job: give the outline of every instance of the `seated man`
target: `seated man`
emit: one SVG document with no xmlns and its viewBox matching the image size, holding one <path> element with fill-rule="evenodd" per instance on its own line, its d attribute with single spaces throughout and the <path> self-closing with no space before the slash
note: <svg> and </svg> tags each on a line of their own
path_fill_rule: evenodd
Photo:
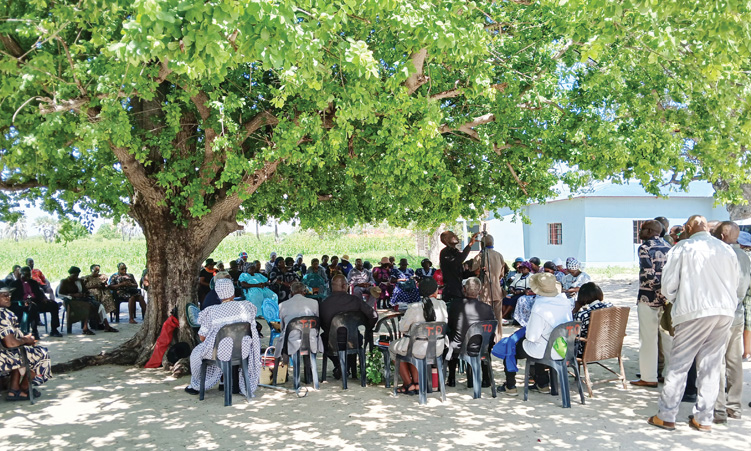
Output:
<svg viewBox="0 0 751 451">
<path fill-rule="evenodd" d="M 317 300 L 306 297 L 307 287 L 301 282 L 292 282 L 291 287 L 292 297 L 279 305 L 279 314 L 281 321 L 281 336 L 283 341 L 286 334 L 286 328 L 289 323 L 297 318 L 307 316 L 319 316 L 319 304 Z M 284 349 L 286 346 L 286 355 L 294 355 L 301 346 L 301 333 L 297 330 L 292 330 L 286 343 L 282 342 L 275 347 L 275 357 L 281 357 Z M 310 349 L 317 354 L 323 350 L 323 345 L 315 329 L 311 329 L 310 338 Z"/>
<path fill-rule="evenodd" d="M 333 319 L 337 314 L 354 311 L 359 311 L 363 313 L 369 321 L 369 327 L 372 328 L 378 320 L 378 314 L 369 304 L 365 303 L 362 299 L 347 293 L 348 284 L 346 279 L 343 275 L 339 274 L 332 279 L 331 284 L 332 294 L 321 302 L 320 309 L 320 313 L 321 325 L 323 330 L 322 337 L 325 347 L 328 347 L 328 336 L 331 323 Z M 330 357 L 334 366 L 333 374 L 336 379 L 341 378 L 342 374 L 338 358 Z M 354 378 L 356 373 L 356 366 L 350 361 L 348 364 Z M 346 338 L 338 340 L 342 342 L 346 341 Z M 334 352 L 327 349 L 327 353 Z M 354 360 L 354 355 L 349 357 Z"/>
<path fill-rule="evenodd" d="M 523 359 L 527 357 L 542 358 L 552 331 L 558 325 L 572 320 L 571 304 L 565 295 L 561 293 L 561 286 L 556 280 L 554 275 L 549 273 L 540 273 L 530 276 L 530 289 L 537 295 L 528 322 L 525 336 L 516 342 L 515 360 Z M 498 391 L 510 396 L 516 396 L 517 392 L 515 379 L 516 371 L 512 371 L 516 366 L 508 356 L 504 360 L 506 383 L 498 387 Z M 535 386 L 530 387 L 546 393 L 550 392 L 549 383 L 549 376 L 544 365 L 535 365 L 534 372 Z M 561 360 L 554 350 L 551 355 L 546 357 Z"/>
<path fill-rule="evenodd" d="M 59 294 L 63 296 L 68 296 L 74 299 L 87 302 L 90 304 L 89 318 L 97 318 L 100 324 L 102 324 L 105 332 L 120 332 L 116 329 L 111 327 L 107 320 L 107 313 L 103 305 L 95 300 L 89 293 L 79 276 L 81 269 L 74 266 L 69 269 L 69 277 L 61 281 L 59 287 Z M 83 335 L 96 335 L 89 327 L 89 321 L 83 321 Z"/>
<path fill-rule="evenodd" d="M 198 337 L 201 342 L 193 350 L 190 355 L 191 377 L 190 385 L 185 388 L 186 392 L 192 395 L 199 395 L 202 359 L 215 359 L 213 354 L 216 336 L 221 328 L 226 325 L 235 323 L 246 322 L 251 325 L 252 337 L 245 337 L 242 342 L 242 353 L 248 360 L 248 374 L 251 386 L 246 388 L 244 378 L 240 377 L 239 384 L 241 393 L 245 394 L 248 389 L 252 397 L 259 383 L 260 367 L 260 341 L 256 326 L 256 308 L 252 303 L 245 301 L 234 301 L 234 286 L 231 279 L 221 279 L 216 282 L 214 289 L 221 300 L 220 304 L 209 307 L 200 313 L 198 319 L 200 326 Z M 218 383 L 222 374 L 220 367 L 210 364 L 206 369 L 205 389 L 209 389 Z M 230 339 L 222 342 L 218 345 L 216 359 L 229 360 L 232 354 L 233 344 Z"/>
<path fill-rule="evenodd" d="M 31 369 L 33 385 L 40 385 L 51 378 L 51 363 L 47 349 L 36 345 L 36 340 L 30 335 L 24 335 L 19 328 L 18 319 L 11 310 L 11 290 L 4 286 L 0 291 L 0 339 L 5 347 L 11 347 L 24 346 Z M 26 371 L 19 349 L 6 349 L 0 352 L 0 372 L 10 372 L 10 378 L 6 400 L 10 401 L 29 400 L 29 390 L 34 390 L 34 398 L 40 397 L 41 393 L 29 386 L 27 378 L 23 377 Z"/>
<path fill-rule="evenodd" d="M 63 337 L 57 329 L 60 325 L 59 314 L 59 304 L 48 299 L 38 283 L 32 277 L 31 268 L 27 266 L 20 269 L 20 277 L 9 285 L 14 290 L 11 296 L 14 306 L 12 308 L 20 320 L 18 307 L 22 309 L 21 304 L 31 307 L 32 302 L 35 308 L 28 312 L 33 336 L 38 339 L 39 335 L 37 328 L 40 312 L 49 312 L 51 315 L 51 330 L 49 335 L 52 337 Z"/>
<path fill-rule="evenodd" d="M 362 300 L 364 296 L 369 299 L 369 288 L 375 285 L 375 283 L 371 271 L 364 268 L 362 259 L 358 257 L 355 261 L 355 267 L 348 272 L 347 280 L 351 287 L 351 293 L 355 296 Z"/>
<path fill-rule="evenodd" d="M 39 282 L 40 287 L 47 296 L 50 301 L 54 302 L 54 292 L 48 279 L 44 275 L 40 269 L 34 267 L 34 261 L 31 257 L 26 259 L 26 264 L 31 270 L 31 276 L 38 284 Z"/>
<path fill-rule="evenodd" d="M 462 344 L 466 333 L 470 326 L 476 322 L 496 319 L 492 307 L 478 299 L 482 288 L 482 282 L 476 277 L 471 277 L 465 280 L 463 288 L 464 298 L 459 302 L 451 302 L 448 311 L 448 328 L 449 348 L 446 358 L 449 370 L 447 385 L 452 387 L 456 386 L 455 373 Z M 483 378 L 483 386 L 489 386 L 489 369 L 484 362 L 482 366 Z M 468 351 L 478 352 L 480 343 L 470 343 Z M 468 383 L 472 385 L 470 373 L 468 373 Z"/>
</svg>

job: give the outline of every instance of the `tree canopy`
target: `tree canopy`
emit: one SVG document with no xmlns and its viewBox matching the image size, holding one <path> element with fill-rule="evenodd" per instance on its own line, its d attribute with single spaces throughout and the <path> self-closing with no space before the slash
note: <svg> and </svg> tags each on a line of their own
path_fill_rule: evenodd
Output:
<svg viewBox="0 0 751 451">
<path fill-rule="evenodd" d="M 41 199 L 44 209 L 71 214 L 74 206 L 115 217 L 127 213 L 140 201 L 182 228 L 245 217 L 299 219 L 304 227 L 388 220 L 395 224 L 435 224 L 458 217 L 477 218 L 486 210 L 544 200 L 560 178 L 575 188 L 593 178 L 637 179 L 653 193 L 673 173 L 672 181 L 685 186 L 693 177 L 727 184 L 726 199 L 739 198 L 741 182 L 748 181 L 749 79 L 751 43 L 749 1 L 653 2 L 591 0 L 466 2 L 462 1 L 330 0 L 128 0 L 12 0 L 0 9 L 0 114 L 3 205 L 5 211 L 22 200 Z"/>
</svg>

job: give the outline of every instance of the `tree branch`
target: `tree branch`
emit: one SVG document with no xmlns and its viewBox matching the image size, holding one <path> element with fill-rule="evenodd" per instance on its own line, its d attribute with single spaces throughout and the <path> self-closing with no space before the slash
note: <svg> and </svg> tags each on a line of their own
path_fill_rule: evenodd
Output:
<svg viewBox="0 0 751 451">
<path fill-rule="evenodd" d="M 452 89 L 450 90 L 444 91 L 437 94 L 431 95 L 430 98 L 432 100 L 441 100 L 447 98 L 453 98 L 457 97 L 462 94 L 462 90 L 460 89 Z"/>
<path fill-rule="evenodd" d="M 424 75 L 424 65 L 427 54 L 427 48 L 423 48 L 410 56 L 410 59 L 413 64 L 415 69 L 415 73 L 411 74 L 405 82 L 405 85 L 408 89 L 408 94 L 413 94 L 419 87 L 428 82 L 429 78 Z"/>
<path fill-rule="evenodd" d="M 38 180 L 34 179 L 32 180 L 28 180 L 24 182 L 16 182 L 4 180 L 0 180 L 0 190 L 13 192 L 22 191 L 33 188 L 45 187 Z"/>
<path fill-rule="evenodd" d="M 485 115 L 476 117 L 471 121 L 463 124 L 458 127 L 452 127 L 446 124 L 441 125 L 439 128 L 439 133 L 443 134 L 455 131 L 460 131 L 470 136 L 474 140 L 479 140 L 479 134 L 474 129 L 474 127 L 496 121 L 495 120 L 495 115 L 491 113 Z"/>
<path fill-rule="evenodd" d="M 244 141 L 252 134 L 262 127 L 267 125 L 272 127 L 278 125 L 278 119 L 272 114 L 265 110 L 255 115 L 250 121 L 249 121 L 242 125 L 242 127 L 245 131 L 242 141 Z"/>
<path fill-rule="evenodd" d="M 159 72 L 157 77 L 155 81 L 158 85 L 165 81 L 167 77 L 171 74 L 172 70 L 168 68 L 169 60 L 170 59 L 164 58 L 161 62 L 161 64 Z"/>
<path fill-rule="evenodd" d="M 207 120 L 210 116 L 210 108 L 206 104 L 209 99 L 204 91 L 199 91 L 196 95 L 191 97 L 191 99 L 197 109 L 202 120 Z"/>
<path fill-rule="evenodd" d="M 70 66 L 71 71 L 71 75 L 73 78 L 77 87 L 82 96 L 86 97 L 87 93 L 81 82 L 75 74 L 75 66 L 72 58 L 67 43 L 63 39 L 58 36 L 56 40 L 61 43 L 66 55 L 66 57 Z"/>
<path fill-rule="evenodd" d="M 127 148 L 115 146 L 112 142 L 110 146 L 120 164 L 124 174 L 139 195 L 151 206 L 156 207 L 165 197 L 164 192 L 149 178 L 143 165 L 129 152 Z"/>
<path fill-rule="evenodd" d="M 0 41 L 9 53 L 15 58 L 20 59 L 23 54 L 23 50 L 15 39 L 11 36 L 3 33 L 4 34 L 0 34 Z"/>
<path fill-rule="evenodd" d="M 573 42 L 570 38 L 564 45 L 552 58 L 553 60 L 557 60 L 561 58 L 570 48 L 573 44 Z"/>
</svg>

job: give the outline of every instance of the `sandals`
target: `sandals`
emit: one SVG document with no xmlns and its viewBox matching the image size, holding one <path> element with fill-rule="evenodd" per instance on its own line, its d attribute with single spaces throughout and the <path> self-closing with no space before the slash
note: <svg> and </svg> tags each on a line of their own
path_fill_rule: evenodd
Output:
<svg viewBox="0 0 751 451">
<path fill-rule="evenodd" d="M 412 385 L 403 385 L 397 388 L 397 394 L 400 394 L 413 395 L 413 392 L 407 388 L 411 386 Z"/>
<path fill-rule="evenodd" d="M 87 330 L 83 330 L 82 333 L 84 335 L 97 335 L 94 332 L 89 329 L 85 329 Z"/>
<path fill-rule="evenodd" d="M 15 390 L 9 389 L 7 395 L 5 399 L 7 401 L 28 401 L 29 399 L 28 394 L 19 390 Z"/>
<path fill-rule="evenodd" d="M 659 428 L 671 431 L 675 430 L 675 422 L 665 422 L 656 415 L 648 418 L 648 424 L 655 426 Z"/>
<path fill-rule="evenodd" d="M 119 332 L 119 330 L 114 328 L 110 326 L 109 326 L 103 330 L 106 332 L 110 332 L 115 333 Z"/>
</svg>

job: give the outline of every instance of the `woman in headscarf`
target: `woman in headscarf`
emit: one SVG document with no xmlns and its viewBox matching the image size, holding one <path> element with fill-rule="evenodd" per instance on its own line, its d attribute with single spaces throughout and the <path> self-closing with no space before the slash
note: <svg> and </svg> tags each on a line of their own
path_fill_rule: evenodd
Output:
<svg viewBox="0 0 751 451">
<path fill-rule="evenodd" d="M 270 275 L 276 265 L 277 256 L 277 252 L 271 252 L 269 262 L 268 260 L 265 264 L 265 272 L 267 276 L 271 276 Z"/>
<path fill-rule="evenodd" d="M 47 349 L 36 345 L 36 341 L 30 334 L 25 335 L 20 331 L 18 317 L 10 310 L 11 302 L 10 289 L 3 286 L 0 290 L 0 339 L 6 348 L 24 346 L 32 373 L 33 385 L 40 385 L 51 378 L 51 363 Z M 29 400 L 29 390 L 34 390 L 34 398 L 42 395 L 28 384 L 28 379 L 23 377 L 25 373 L 25 367 L 19 349 L 4 349 L 0 354 L 0 372 L 10 372 L 8 387 L 7 401 Z"/>
<path fill-rule="evenodd" d="M 307 267 L 303 261 L 303 254 L 298 254 L 292 267 L 292 270 L 302 277 L 306 274 L 307 274 Z"/>
<path fill-rule="evenodd" d="M 581 271 L 581 264 L 575 257 L 569 257 L 566 261 L 566 265 L 568 272 L 562 282 L 562 287 L 567 297 L 575 299 L 581 286 L 591 281 L 590 276 L 586 273 Z"/>
<path fill-rule="evenodd" d="M 263 274 L 257 272 L 258 268 L 255 264 L 250 264 L 246 273 L 240 274 L 239 283 L 243 289 L 245 299 L 253 304 L 260 313 L 264 299 L 271 299 L 278 302 L 278 296 L 267 286 L 269 281 Z"/>
<path fill-rule="evenodd" d="M 436 271 L 436 269 L 432 266 L 432 262 L 428 258 L 424 258 L 421 263 L 421 267 L 416 270 L 414 274 L 418 281 L 422 281 L 422 279 L 428 278 L 432 278 Z"/>
<path fill-rule="evenodd" d="M 373 269 L 372 274 L 375 282 L 381 291 L 380 297 L 381 305 L 386 301 L 390 299 L 395 285 L 391 281 L 391 265 L 388 257 L 383 257 L 380 262 L 380 266 Z"/>
<path fill-rule="evenodd" d="M 433 297 L 437 291 L 437 282 L 430 277 L 422 281 L 419 288 L 420 302 L 410 304 L 399 323 L 400 332 L 404 333 L 403 337 L 391 343 L 389 349 L 393 361 L 396 355 L 406 355 L 410 338 L 408 334 L 412 325 L 435 321 L 446 322 L 448 317 L 445 303 Z M 418 370 L 415 366 L 406 362 L 400 362 L 398 370 L 404 385 L 397 389 L 397 393 L 408 394 L 414 394 L 418 392 L 419 388 Z M 417 358 L 424 358 L 427 350 L 427 343 L 423 341 L 416 341 L 412 349 L 413 355 Z M 436 355 L 441 355 L 448 342 L 448 338 L 444 337 L 444 341 L 436 342 Z"/>
<path fill-rule="evenodd" d="M 512 313 L 520 296 L 527 294 L 529 287 L 529 278 L 531 271 L 531 264 L 526 261 L 516 264 L 517 273 L 509 283 L 508 294 L 503 300 L 502 313 L 502 318 L 508 318 Z"/>
</svg>

